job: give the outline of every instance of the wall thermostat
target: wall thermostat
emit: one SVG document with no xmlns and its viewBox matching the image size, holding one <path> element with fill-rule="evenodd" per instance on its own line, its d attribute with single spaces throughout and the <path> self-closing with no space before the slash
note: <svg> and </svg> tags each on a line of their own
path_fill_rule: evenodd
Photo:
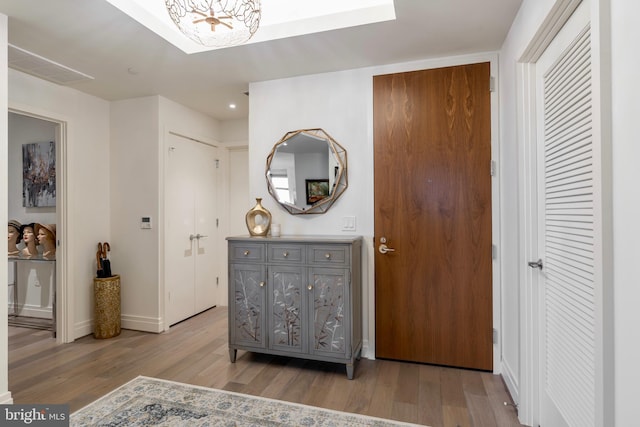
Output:
<svg viewBox="0 0 640 427">
<path fill-rule="evenodd" d="M 141 217 L 141 229 L 151 229 L 152 227 L 151 217 L 148 217 L 144 216 L 146 217 Z"/>
</svg>

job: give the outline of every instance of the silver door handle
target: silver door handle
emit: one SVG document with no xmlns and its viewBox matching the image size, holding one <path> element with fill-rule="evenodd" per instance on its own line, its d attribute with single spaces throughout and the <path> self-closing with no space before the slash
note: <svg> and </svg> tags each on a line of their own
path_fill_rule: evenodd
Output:
<svg viewBox="0 0 640 427">
<path fill-rule="evenodd" d="M 385 244 L 381 244 L 378 249 L 381 254 L 385 254 L 389 252 L 394 252 L 395 250 L 395 249 L 387 247 L 387 245 Z"/>
<path fill-rule="evenodd" d="M 189 240 L 192 241 L 195 239 L 199 238 L 198 237 L 192 234 L 189 235 Z"/>
<path fill-rule="evenodd" d="M 209 237 L 206 235 L 202 235 L 198 233 L 195 237 L 197 239 Z"/>
<path fill-rule="evenodd" d="M 538 259 L 540 260 L 528 262 L 528 266 L 532 268 L 539 268 L 541 271 L 543 268 L 543 263 L 541 259 Z"/>
</svg>

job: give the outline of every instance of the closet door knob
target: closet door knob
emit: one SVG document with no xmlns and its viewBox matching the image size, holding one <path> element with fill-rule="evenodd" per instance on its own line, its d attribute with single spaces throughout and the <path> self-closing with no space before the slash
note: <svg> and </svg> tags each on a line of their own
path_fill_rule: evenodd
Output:
<svg viewBox="0 0 640 427">
<path fill-rule="evenodd" d="M 307 288 L 310 292 L 313 288 L 313 285 L 309 284 L 307 287 Z"/>
<path fill-rule="evenodd" d="M 260 287 L 264 287 L 265 286 L 265 282 L 263 281 L 262 280 L 259 284 Z"/>
</svg>

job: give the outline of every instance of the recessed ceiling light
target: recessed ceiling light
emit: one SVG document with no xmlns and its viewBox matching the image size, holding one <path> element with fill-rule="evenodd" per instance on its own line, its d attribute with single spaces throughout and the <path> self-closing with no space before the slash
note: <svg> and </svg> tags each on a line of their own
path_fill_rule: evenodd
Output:
<svg viewBox="0 0 640 427">
<path fill-rule="evenodd" d="M 236 108 L 236 104 L 232 103 L 230 105 L 229 103 L 229 107 L 230 109 L 234 109 Z"/>
</svg>

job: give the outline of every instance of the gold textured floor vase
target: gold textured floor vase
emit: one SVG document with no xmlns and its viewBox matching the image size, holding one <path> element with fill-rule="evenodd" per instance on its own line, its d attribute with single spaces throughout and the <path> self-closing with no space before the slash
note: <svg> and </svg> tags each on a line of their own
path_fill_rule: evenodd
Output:
<svg viewBox="0 0 640 427">
<path fill-rule="evenodd" d="M 102 339 L 114 337 L 120 334 L 121 330 L 121 293 L 120 276 L 117 275 L 105 278 L 94 278 L 94 337 L 98 339 Z"/>
</svg>

